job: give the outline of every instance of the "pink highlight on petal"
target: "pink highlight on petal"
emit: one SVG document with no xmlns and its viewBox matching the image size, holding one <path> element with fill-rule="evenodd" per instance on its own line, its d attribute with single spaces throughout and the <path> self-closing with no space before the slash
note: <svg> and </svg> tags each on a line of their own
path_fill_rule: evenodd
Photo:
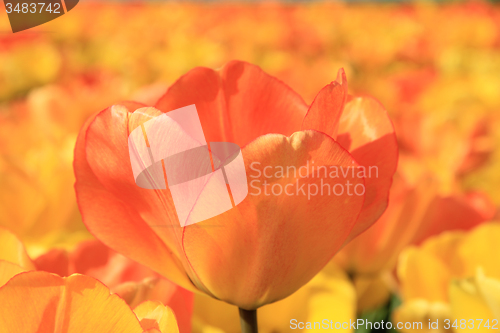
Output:
<svg viewBox="0 0 500 333">
<path fill-rule="evenodd" d="M 234 201 L 234 205 L 237 205 L 245 199 L 248 194 L 248 186 L 246 178 L 242 178 L 241 175 L 245 173 L 245 167 L 243 157 L 240 150 L 235 159 L 224 167 L 224 169 L 229 187 Z"/>
<path fill-rule="evenodd" d="M 234 143 L 222 142 L 211 142 L 209 151 L 195 105 L 190 105 L 157 116 L 147 121 L 132 131 L 129 136 L 129 153 L 135 182 L 140 187 L 147 189 L 165 189 L 169 187 L 180 224 L 182 227 L 202 221 L 218 215 L 230 209 L 244 200 L 248 193 L 248 188 L 244 163 L 240 147 Z M 156 114 L 160 111 L 153 108 L 141 108 L 134 112 L 146 114 Z"/>
</svg>

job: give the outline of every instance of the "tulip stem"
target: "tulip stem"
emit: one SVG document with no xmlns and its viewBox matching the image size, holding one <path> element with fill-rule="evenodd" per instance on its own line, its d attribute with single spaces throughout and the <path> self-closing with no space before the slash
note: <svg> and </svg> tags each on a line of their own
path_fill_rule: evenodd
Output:
<svg viewBox="0 0 500 333">
<path fill-rule="evenodd" d="M 242 333 L 258 333 L 257 320 L 257 310 L 247 310 L 239 308 L 239 310 L 241 329 Z"/>
</svg>

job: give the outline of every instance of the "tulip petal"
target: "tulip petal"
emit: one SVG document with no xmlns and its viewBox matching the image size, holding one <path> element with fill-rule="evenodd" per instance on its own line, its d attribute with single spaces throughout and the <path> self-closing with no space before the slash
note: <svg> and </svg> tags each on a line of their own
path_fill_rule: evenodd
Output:
<svg viewBox="0 0 500 333">
<path fill-rule="evenodd" d="M 164 306 L 161 302 L 155 301 L 146 301 L 137 306 L 134 310 L 134 314 L 135 313 L 140 322 L 142 327 L 145 331 L 153 329 L 158 329 L 162 333 L 178 333 L 179 331 L 177 324 L 176 318 L 171 308 Z"/>
<path fill-rule="evenodd" d="M 115 293 L 114 287 L 126 281 L 137 282 L 149 277 L 156 276 L 156 273 L 150 269 L 117 253 L 97 240 L 90 240 L 79 244 L 74 251 L 69 254 L 69 266 L 70 274 L 78 273 L 87 275 L 95 278 L 107 285 Z"/>
<path fill-rule="evenodd" d="M 201 67 L 195 68 L 183 76 L 171 86 L 167 92 L 158 102 L 155 107 L 161 111 L 166 112 L 190 105 L 195 104 L 201 121 L 207 142 L 233 142 L 242 147 L 259 136 L 271 133 L 276 133 L 288 136 L 299 129 L 303 118 L 307 110 L 307 106 L 301 97 L 282 82 L 264 72 L 257 66 L 242 61 L 231 61 L 218 71 Z"/>
<path fill-rule="evenodd" d="M 356 320 L 356 291 L 348 277 L 342 272 L 336 272 L 328 269 L 315 276 L 306 286 L 311 289 L 308 310 L 308 315 L 307 322 L 321 322 L 324 324 L 324 317 L 330 320 L 329 330 L 335 328 L 335 331 L 342 332 L 354 332 L 351 326 L 344 325 L 340 328 L 334 327 L 336 323 L 350 322 Z"/>
<path fill-rule="evenodd" d="M 64 277 L 69 275 L 69 260 L 67 251 L 60 249 L 53 249 L 35 259 L 36 270 L 50 272 Z"/>
<path fill-rule="evenodd" d="M 323 194 L 310 195 L 320 181 L 315 170 L 311 173 L 313 161 L 315 167 L 328 166 L 356 167 L 354 160 L 342 147 L 328 136 L 316 131 L 295 132 L 290 138 L 279 135 L 263 135 L 243 149 L 250 191 L 246 199 L 234 208 L 214 218 L 184 228 L 183 245 L 190 264 L 196 268 L 196 273 L 211 293 L 218 298 L 248 309 L 286 297 L 308 281 L 326 264 L 341 246 L 355 222 L 364 200 L 362 195 L 348 195 L 346 191 L 337 195 L 325 189 Z M 278 169 L 290 167 L 297 171 L 297 178 L 291 171 L 289 177 L 266 176 L 256 165 Z M 332 188 L 337 184 L 364 184 L 363 179 L 353 178 L 349 172 L 345 178 L 320 178 Z M 271 189 L 277 186 L 291 194 L 265 195 L 266 187 L 269 183 Z M 312 191 L 306 192 L 310 185 Z"/>
<path fill-rule="evenodd" d="M 374 275 L 383 270 L 391 270 L 396 263 L 399 253 L 412 242 L 415 234 L 421 225 L 429 204 L 434 198 L 435 193 L 429 190 L 428 186 L 421 184 L 416 188 L 409 185 L 397 172 L 390 193 L 390 201 L 386 210 L 376 223 L 345 246 L 335 258 L 346 270 L 355 273 Z"/>
<path fill-rule="evenodd" d="M 436 197 L 430 204 L 427 211 L 420 224 L 418 232 L 414 236 L 413 242 L 418 244 L 428 238 L 449 230 L 469 230 L 478 225 L 492 218 L 494 213 L 490 207 L 493 205 L 488 199 L 478 193 L 474 193 L 469 195 L 459 195 L 443 197 Z"/>
<path fill-rule="evenodd" d="M 460 280 L 452 281 L 449 287 L 449 292 L 450 302 L 453 318 L 459 321 L 465 318 L 473 318 L 482 320 L 482 322 L 476 321 L 474 329 L 480 332 L 486 332 L 490 331 L 489 323 L 494 324 L 494 321 L 500 319 L 500 280 L 485 276 L 481 269 L 478 267 L 476 275 L 472 278 Z M 456 332 L 464 332 L 471 328 L 461 328 L 459 324 Z"/>
<path fill-rule="evenodd" d="M 76 144 L 74 166 L 77 181 L 75 185 L 78 203 L 83 220 L 90 232 L 111 248 L 145 265 L 187 289 L 196 290 L 190 281 L 175 254 L 171 253 L 176 247 L 176 241 L 169 241 L 169 248 L 149 226 L 146 220 L 151 220 L 159 226 L 158 219 L 163 219 L 164 224 L 171 219 L 168 214 L 175 214 L 173 209 L 165 209 L 165 201 L 160 200 L 166 196 L 157 196 L 155 191 L 139 188 L 134 182 L 127 145 L 128 140 L 130 112 L 143 106 L 131 103 L 112 107 L 100 112 L 83 127 Z"/>
<path fill-rule="evenodd" d="M 112 291 L 124 299 L 129 306 L 134 307 L 147 300 L 157 300 L 161 302 L 174 310 L 179 328 L 180 332 L 191 332 L 191 320 L 194 294 L 182 288 L 163 278 L 156 277 L 145 279 L 137 283 L 133 282 L 129 282 L 123 283 L 113 288 Z"/>
<path fill-rule="evenodd" d="M 10 262 L 2 260 L 0 260 L 0 286 L 2 286 L 6 283 L 13 277 L 18 274 L 26 271 L 26 269 L 25 269 L 20 266 Z"/>
<path fill-rule="evenodd" d="M 140 108 L 131 113 L 125 106 L 114 106 L 97 115 L 87 131 L 86 146 L 87 160 L 89 167 L 102 186 L 107 192 L 110 199 L 126 204 L 130 214 L 140 215 L 132 219 L 136 225 L 132 227 L 142 232 L 148 233 L 154 240 L 150 245 L 146 245 L 145 249 L 152 246 L 158 247 L 155 251 L 163 251 L 163 255 L 169 256 L 172 262 L 178 269 L 169 269 L 169 274 L 165 276 L 174 281 L 180 277 L 174 277 L 178 272 L 185 277 L 183 286 L 189 289 L 191 284 L 186 278 L 184 270 L 189 268 L 181 248 L 182 229 L 179 224 L 170 189 L 146 189 L 138 186 L 134 178 L 128 144 L 128 135 L 136 128 L 154 117 L 161 115 L 160 111 L 154 108 Z M 151 268 L 158 271 L 158 267 L 150 266 L 153 261 L 164 270 L 168 261 L 148 254 L 146 259 L 149 263 L 141 262 Z M 172 122 L 173 126 L 169 127 L 169 134 L 173 137 L 186 137 L 185 133 L 177 123 Z M 120 243 L 128 248 L 129 252 L 117 251 L 133 259 L 132 255 L 142 256 L 143 254 L 128 254 L 131 250 L 126 244 Z M 175 143 L 165 147 L 175 150 L 179 148 Z M 116 250 L 115 248 L 102 239 L 103 243 Z M 126 243 L 130 238 L 119 240 Z M 164 140 L 159 140 L 164 148 Z M 124 229 L 123 224 L 119 224 L 119 228 Z M 95 222 L 92 218 L 89 222 Z M 107 228 L 113 227 L 108 224 Z M 92 233 L 91 227 L 87 226 Z M 159 135 L 165 132 L 160 131 Z M 97 227 L 102 227 L 100 223 Z M 194 274 L 190 275 L 195 278 Z"/>
<path fill-rule="evenodd" d="M 500 239 L 500 223 L 485 223 L 473 229 L 459 246 L 457 250 L 458 254 L 464 263 L 466 272 L 472 275 L 476 272 L 476 267 L 482 267 L 482 268 L 487 276 L 500 277 L 500 268 L 498 264 L 498 255 L 500 252 L 500 244 L 498 240 Z"/>
<path fill-rule="evenodd" d="M 398 147 L 393 125 L 382 105 L 372 98 L 364 97 L 351 99 L 346 105 L 340 119 L 337 141 L 350 152 L 359 165 L 364 167 L 366 174 L 365 182 L 367 191 L 364 205 L 358 220 L 349 237 L 348 241 L 354 238 L 372 225 L 383 213 L 387 207 L 389 192 L 392 182 L 392 178 L 396 170 L 398 159 Z"/>
<path fill-rule="evenodd" d="M 27 270 L 34 270 L 35 267 L 32 261 L 28 255 L 24 246 L 22 242 L 12 233 L 7 229 L 0 227 L 0 259 L 17 265 Z"/>
<path fill-rule="evenodd" d="M 97 279 L 109 287 L 111 291 L 119 296 L 132 308 L 147 300 L 159 300 L 174 310 L 178 319 L 179 329 L 183 332 L 191 332 L 191 318 L 193 302 L 193 293 L 188 291 L 169 281 L 160 277 L 150 269 L 135 262 L 115 252 L 97 240 L 89 240 L 80 243 L 69 255 L 66 250 L 54 249 L 34 260 L 37 269 L 56 274 L 67 276 L 74 273 L 84 274 Z M 6 262 L 0 261 L 0 285 L 5 284 L 13 275 L 26 271 L 17 265 Z"/>
<path fill-rule="evenodd" d="M 142 333 L 142 329 L 136 317 L 130 308 L 117 295 L 110 295 L 109 289 L 98 281 L 92 278 L 81 275 L 74 275 L 67 278 L 62 278 L 56 275 L 44 272 L 27 272 L 15 276 L 0 289 L 0 301 L 2 305 L 2 311 L 0 315 L 0 332 L 55 332 L 82 333 L 107 332 Z"/>
<path fill-rule="evenodd" d="M 441 261 L 438 257 L 426 251 L 420 251 L 413 247 L 409 247 L 400 257 L 401 264 L 398 269 L 398 274 L 403 286 L 402 294 L 406 300 L 422 298 L 434 302 L 447 302 L 447 294 L 446 289 L 451 276 L 451 272 L 445 263 Z"/>
<path fill-rule="evenodd" d="M 305 117 L 302 123 L 302 130 L 306 130 L 310 129 L 318 131 L 328 135 L 336 140 L 339 126 L 339 121 L 343 111 L 348 95 L 348 86 L 346 76 L 344 70 L 340 69 L 337 75 L 337 79 L 322 89 L 317 95 L 309 108 Z"/>
<path fill-rule="evenodd" d="M 40 195 L 40 190 L 35 181 L 29 177 L 21 170 L 13 165 L 8 165 L 8 169 L 0 173 L 0 202 L 3 202 L 0 206 L 0 226 L 7 227 L 17 234 L 23 236 L 33 229 L 33 225 L 43 210 L 46 204 L 46 199 Z M 24 133 L 31 130 L 31 128 L 18 131 Z M 2 131 L 6 130 L 2 127 Z"/>
</svg>

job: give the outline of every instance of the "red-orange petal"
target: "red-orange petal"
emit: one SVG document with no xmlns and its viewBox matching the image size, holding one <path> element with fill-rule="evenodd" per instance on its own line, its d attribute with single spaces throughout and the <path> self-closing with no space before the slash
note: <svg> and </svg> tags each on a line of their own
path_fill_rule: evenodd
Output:
<svg viewBox="0 0 500 333">
<path fill-rule="evenodd" d="M 61 249 L 53 249 L 36 258 L 34 262 L 36 267 L 36 270 L 50 272 L 64 277 L 69 275 L 69 264 L 68 251 Z"/>
<path fill-rule="evenodd" d="M 155 107 L 165 112 L 192 104 L 196 105 L 207 142 L 233 142 L 242 147 L 259 136 L 271 133 L 276 133 L 288 136 L 299 129 L 303 118 L 307 110 L 307 106 L 301 97 L 282 82 L 266 73 L 256 66 L 245 62 L 237 61 L 231 61 L 217 71 L 207 68 L 198 67 L 190 71 L 175 82 L 158 102 Z"/>
<path fill-rule="evenodd" d="M 439 234 L 445 231 L 454 230 L 469 230 L 482 223 L 492 218 L 494 214 L 493 205 L 490 201 L 489 198 L 478 193 L 472 193 L 467 195 L 460 195 L 444 197 L 436 197 L 430 204 L 419 228 L 413 239 L 413 243 L 418 244 L 428 238 Z"/>
<path fill-rule="evenodd" d="M 136 262 L 129 259 L 114 251 L 97 240 L 90 240 L 80 243 L 69 255 L 69 268 L 70 274 L 76 273 L 88 275 L 98 279 L 112 289 L 119 284 L 130 281 L 137 282 L 149 277 L 155 277 L 156 273 L 152 270 Z"/>
<path fill-rule="evenodd" d="M 145 220 L 149 217 L 153 219 L 160 219 L 166 216 L 160 214 L 165 210 L 153 191 L 138 188 L 134 181 L 130 163 L 127 142 L 129 130 L 129 112 L 141 107 L 142 105 L 130 104 L 115 106 L 100 112 L 82 128 L 76 144 L 74 164 L 76 179 L 75 187 L 79 206 L 83 220 L 90 232 L 109 247 L 139 262 L 163 275 L 187 289 L 195 290 L 175 254 L 150 227 Z"/>
<path fill-rule="evenodd" d="M 346 76 L 344 70 L 340 69 L 337 75 L 337 79 L 326 86 L 318 93 L 313 102 L 309 108 L 307 113 L 303 120 L 302 126 L 302 130 L 307 130 L 309 129 L 316 130 L 328 135 L 336 140 L 339 124 L 339 120 L 342 114 L 348 95 L 348 86 Z"/>
<path fill-rule="evenodd" d="M 387 207 L 390 187 L 392 183 L 392 179 L 397 167 L 398 157 L 398 147 L 393 125 L 386 111 L 378 101 L 368 97 L 357 97 L 348 102 L 340 119 L 337 141 L 348 150 L 359 164 L 365 168 L 366 176 L 365 180 L 366 186 L 366 195 L 363 208 L 350 236 L 349 240 L 354 238 L 372 225 L 383 213 Z"/>
</svg>

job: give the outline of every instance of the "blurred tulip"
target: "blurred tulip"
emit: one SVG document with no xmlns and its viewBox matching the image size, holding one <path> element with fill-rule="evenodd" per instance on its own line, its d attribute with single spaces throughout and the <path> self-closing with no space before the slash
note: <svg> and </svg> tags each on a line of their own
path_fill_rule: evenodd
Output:
<svg viewBox="0 0 500 333">
<path fill-rule="evenodd" d="M 487 317 L 477 317 L 485 320 L 495 315 L 497 286 L 500 275 L 499 262 L 497 254 L 500 250 L 499 244 L 500 234 L 500 223 L 492 222 L 478 226 L 469 232 L 460 231 L 450 232 L 428 239 L 419 247 L 410 247 L 402 253 L 398 268 L 398 275 L 401 282 L 401 291 L 404 303 L 396 311 L 394 315 L 394 321 L 418 321 L 428 328 L 428 319 L 440 319 L 440 326 L 444 319 L 450 319 L 452 324 L 455 319 L 470 319 L 483 314 Z M 484 307 L 478 308 L 485 302 L 490 306 L 493 312 L 481 312 Z"/>
<path fill-rule="evenodd" d="M 35 259 L 34 262 L 36 269 L 57 274 L 64 277 L 74 274 L 83 274 L 97 279 L 108 287 L 112 293 L 117 293 L 132 309 L 146 300 L 159 301 L 174 310 L 179 328 L 182 333 L 191 331 L 191 320 L 193 301 L 193 294 L 186 290 L 161 277 L 153 271 L 115 252 L 96 240 L 89 240 L 81 243 L 70 253 L 64 250 L 54 249 Z"/>
<path fill-rule="evenodd" d="M 50 38 L 46 38 L 43 33 L 33 32 L 30 34 L 11 34 L 7 33 L 0 36 L 0 101 L 6 101 L 25 93 L 28 90 L 54 81 L 57 77 L 61 68 L 62 57 L 57 47 Z M 8 31 L 11 27 L 1 27 L 2 31 Z M 34 57 L 38 61 L 33 61 Z"/>
<path fill-rule="evenodd" d="M 457 321 L 455 331 L 459 332 L 463 332 L 472 328 L 480 332 L 489 332 L 500 319 L 500 279 L 490 278 L 485 275 L 479 267 L 475 276 L 468 279 L 455 281 L 451 283 L 449 293 L 453 324 L 456 319 Z M 462 323 L 464 318 L 467 318 L 464 326 Z"/>
<path fill-rule="evenodd" d="M 0 227 L 0 286 L 4 285 L 12 277 L 22 272 L 35 269 L 35 265 L 28 255 L 23 244 L 15 235 L 5 228 Z"/>
<path fill-rule="evenodd" d="M 71 173 L 71 148 L 75 141 L 75 137 L 67 137 L 57 142 L 48 139 L 41 134 L 38 127 L 18 109 L 18 119 L 0 122 L 2 130 L 0 134 L 3 144 L 0 148 L 0 196 L 1 200 L 0 209 L 0 224 L 13 230 L 28 245 L 46 243 L 53 241 L 47 239 L 60 237 L 63 228 L 75 231 L 79 228 L 74 228 L 73 220 L 78 220 L 78 213 L 70 184 L 74 177 Z"/>
<path fill-rule="evenodd" d="M 253 309 L 288 296 L 312 278 L 344 244 L 374 223 L 386 208 L 388 192 L 397 161 L 397 148 L 392 126 L 383 108 L 376 102 L 367 98 L 358 98 L 347 102 L 347 82 L 342 70 L 337 80 L 323 89 L 309 108 L 293 91 L 255 66 L 237 61 L 228 64 L 218 72 L 205 68 L 196 68 L 178 80 L 156 104 L 156 109 L 142 109 L 140 113 L 133 112 L 143 105 L 133 104 L 112 107 L 96 115 L 81 131 L 75 153 L 76 190 L 80 209 L 88 229 L 108 246 L 149 267 L 188 289 L 201 291 L 245 309 Z M 195 103 L 208 142 L 229 141 L 241 146 L 247 170 L 251 161 L 273 166 L 303 166 L 314 161 L 316 165 L 371 166 L 378 168 L 377 178 L 366 180 L 366 195 L 316 196 L 309 198 L 301 196 L 278 196 L 250 195 L 239 205 L 223 214 L 194 225 L 179 228 L 169 191 L 151 191 L 136 187 L 129 162 L 127 143 L 128 133 L 152 116 Z M 305 222 L 314 220 L 316 225 Z M 280 181 L 272 178 L 271 183 Z"/>
<path fill-rule="evenodd" d="M 0 314 L 0 332 L 51 332 L 58 331 L 71 333 L 76 332 L 132 332 L 136 333 L 151 332 L 159 332 L 164 333 L 179 332 L 172 310 L 158 302 L 146 302 L 141 304 L 132 311 L 121 298 L 111 293 L 107 287 L 95 279 L 82 275 L 73 275 L 69 277 L 63 278 L 51 273 L 31 271 L 19 274 L 15 276 L 0 289 L 0 301 L 6 305 Z"/>
<path fill-rule="evenodd" d="M 412 129 L 416 131 L 409 134 L 403 131 L 402 145 L 403 149 L 390 195 L 389 206 L 377 223 L 344 248 L 335 259 L 340 264 L 349 272 L 358 288 L 359 303 L 357 308 L 364 310 L 379 306 L 387 300 L 396 283 L 392 275 L 399 254 L 403 248 L 411 244 L 419 244 L 427 238 L 449 230 L 468 230 L 494 217 L 495 207 L 487 195 L 480 192 L 464 192 L 459 185 L 461 167 L 470 156 L 466 152 L 468 151 L 467 138 L 458 137 L 456 132 L 441 132 L 442 137 L 437 139 L 438 131 L 432 131 L 430 136 L 436 140 L 431 144 L 427 139 L 421 141 L 420 136 L 426 136 L 418 123 L 411 125 L 412 117 L 396 123 L 401 127 L 403 123 L 405 130 Z M 372 292 L 366 293 L 366 288 Z"/>
<path fill-rule="evenodd" d="M 101 109 L 121 96 L 118 91 L 109 91 L 99 80 L 88 75 L 84 78 L 80 77 L 64 84 L 48 86 L 31 91 L 26 100 L 21 103 L 12 103 L 5 114 L 0 114 L 0 225 L 8 228 L 21 238 L 31 255 L 36 256 L 55 246 L 70 248 L 83 239 L 91 238 L 81 221 L 77 206 L 73 187 L 74 177 L 72 170 L 72 158 L 77 132 L 87 118 L 96 108 Z"/>
<path fill-rule="evenodd" d="M 111 250 L 96 240 L 87 241 L 80 244 L 70 253 L 64 250 L 54 249 L 32 261 L 26 252 L 21 241 L 7 229 L 0 228 L 0 287 L 19 273 L 36 270 L 53 273 L 65 277 L 75 274 L 84 274 L 89 277 L 96 278 L 114 293 L 121 297 L 132 309 L 146 301 L 152 300 L 151 305 L 164 304 L 175 310 L 180 332 L 191 332 L 191 320 L 193 300 L 193 294 L 160 277 L 149 269 L 130 260 Z"/>
<path fill-rule="evenodd" d="M 488 198 L 479 193 L 472 193 L 465 195 L 439 196 L 430 183 L 422 182 L 414 187 L 409 184 L 397 173 L 391 192 L 389 206 L 377 223 L 345 247 L 341 251 L 334 260 L 342 266 L 350 274 L 357 288 L 359 300 L 358 307 L 361 311 L 375 308 L 387 301 L 390 292 L 394 292 L 396 282 L 392 275 L 400 252 L 408 245 L 420 243 L 429 237 L 451 230 L 468 230 L 492 218 L 494 214 L 494 207 Z"/>
<path fill-rule="evenodd" d="M 494 213 L 493 207 L 488 198 L 481 194 L 474 193 L 444 197 L 434 194 L 428 184 L 422 183 L 415 187 L 411 186 L 398 175 L 391 191 L 390 203 L 387 210 L 376 224 L 344 248 L 335 260 L 340 263 L 350 274 L 373 275 L 385 271 L 393 269 L 399 254 L 403 248 L 411 244 L 418 244 L 430 237 L 451 230 L 468 230 L 492 218 Z"/>
</svg>

